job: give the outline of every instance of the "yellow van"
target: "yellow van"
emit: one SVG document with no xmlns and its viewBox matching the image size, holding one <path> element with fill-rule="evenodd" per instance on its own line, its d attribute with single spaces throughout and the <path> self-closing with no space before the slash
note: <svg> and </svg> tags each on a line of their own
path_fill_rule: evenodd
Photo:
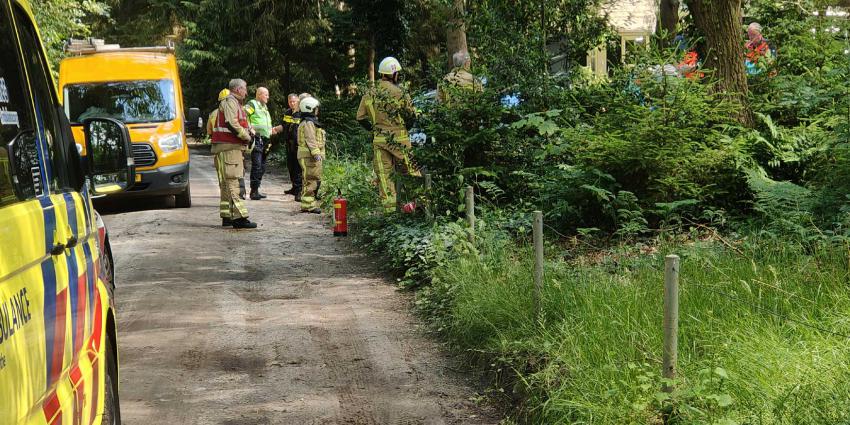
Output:
<svg viewBox="0 0 850 425">
<path fill-rule="evenodd" d="M 129 133 L 125 125 L 114 118 L 101 117 L 83 121 L 81 141 L 88 155 L 82 158 L 59 98 L 31 10 L 26 0 L 4 0 L 0 2 L 0 110 L 0 424 L 57 425 L 84 424 L 121 424 L 118 391 L 118 359 L 112 259 L 105 227 L 92 206 L 91 197 L 117 193 L 130 187 L 135 177 L 134 162 Z"/>
<path fill-rule="evenodd" d="M 102 40 L 90 39 L 85 41 L 73 40 L 68 50 L 71 56 L 62 60 L 59 75 L 60 96 L 64 103 L 65 111 L 71 122 L 77 142 L 82 141 L 83 133 L 81 123 L 90 117 L 109 117 L 123 121 L 129 128 L 137 174 L 134 187 L 120 196 L 152 196 L 175 195 L 175 206 L 183 208 L 191 207 L 189 155 L 185 132 L 185 121 L 196 122 L 200 114 L 194 107 L 189 116 L 184 116 L 182 91 L 175 57 L 171 47 L 129 48 L 104 44 Z"/>
</svg>

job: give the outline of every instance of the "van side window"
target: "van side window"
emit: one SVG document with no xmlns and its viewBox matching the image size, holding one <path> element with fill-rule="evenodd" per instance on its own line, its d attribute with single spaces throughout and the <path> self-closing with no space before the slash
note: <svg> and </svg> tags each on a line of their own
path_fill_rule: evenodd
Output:
<svg viewBox="0 0 850 425">
<path fill-rule="evenodd" d="M 32 126 L 32 110 L 28 100 L 23 71 L 20 65 L 17 44 L 6 5 L 0 5 L 0 55 L 3 59 L 0 63 L 0 207 L 19 201 L 14 190 L 12 177 L 17 176 L 25 199 L 32 198 L 41 193 L 40 182 L 40 176 L 33 176 L 33 164 L 38 171 L 38 160 L 36 154 L 37 147 L 35 139 L 31 136 Z M 22 148 L 18 152 L 17 171 L 11 171 L 7 144 L 16 139 Z"/>
<path fill-rule="evenodd" d="M 66 158 L 68 158 L 61 125 L 58 115 L 58 105 L 55 101 L 53 80 L 45 60 L 39 39 L 28 17 L 19 7 L 15 7 L 15 19 L 19 32 L 24 61 L 30 76 L 29 82 L 35 104 L 36 116 L 36 121 L 39 125 L 37 135 L 41 139 L 49 157 L 47 173 L 48 186 L 52 192 L 57 192 L 61 188 L 67 188 L 71 187 Z"/>
</svg>

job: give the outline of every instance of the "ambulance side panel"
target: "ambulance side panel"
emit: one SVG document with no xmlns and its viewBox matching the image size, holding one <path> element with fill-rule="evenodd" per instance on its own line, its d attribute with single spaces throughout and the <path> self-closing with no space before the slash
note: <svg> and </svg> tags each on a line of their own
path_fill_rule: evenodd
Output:
<svg viewBox="0 0 850 425">
<path fill-rule="evenodd" d="M 0 66 L 0 236 L 0 395 L 0 424 L 98 424 L 104 404 L 104 394 L 106 321 L 110 298 L 100 277 L 98 233 L 94 211 L 85 189 L 80 184 L 80 167 L 72 162 L 74 145 L 63 122 L 53 83 L 31 14 L 19 1 L 0 0 L 0 55 L 5 59 Z M 14 155 L 10 158 L 9 142 L 14 142 Z"/>
</svg>

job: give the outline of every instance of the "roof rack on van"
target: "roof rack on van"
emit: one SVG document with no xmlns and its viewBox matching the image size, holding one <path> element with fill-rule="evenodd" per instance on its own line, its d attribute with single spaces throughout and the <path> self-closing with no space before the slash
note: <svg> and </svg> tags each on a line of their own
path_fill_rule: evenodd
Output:
<svg viewBox="0 0 850 425">
<path fill-rule="evenodd" d="M 127 47 L 123 48 L 118 44 L 106 44 L 103 39 L 91 38 L 85 39 L 70 39 L 65 45 L 65 52 L 71 55 L 87 55 L 106 52 L 138 52 L 161 53 L 174 53 L 175 49 L 173 40 L 169 39 L 166 46 L 138 47 Z"/>
</svg>

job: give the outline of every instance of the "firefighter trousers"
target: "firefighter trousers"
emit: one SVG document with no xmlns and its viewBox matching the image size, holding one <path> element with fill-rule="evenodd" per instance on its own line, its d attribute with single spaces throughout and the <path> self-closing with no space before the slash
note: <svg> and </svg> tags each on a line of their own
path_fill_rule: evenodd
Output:
<svg viewBox="0 0 850 425">
<path fill-rule="evenodd" d="M 244 175 L 243 153 L 239 150 L 230 150 L 226 151 L 215 153 L 215 163 L 219 181 L 220 191 L 220 217 L 234 220 L 248 217 L 248 211 L 239 195 L 239 179 Z"/>
<path fill-rule="evenodd" d="M 419 176 L 419 172 L 414 167 L 406 150 L 403 146 L 396 146 L 381 142 L 375 142 L 373 145 L 374 156 L 373 161 L 373 165 L 377 178 L 382 207 L 385 212 L 393 212 L 396 207 L 396 202 L 395 173 L 398 171 L 405 175 Z"/>
<path fill-rule="evenodd" d="M 319 207 L 318 196 L 318 190 L 321 183 L 322 171 L 322 162 L 314 160 L 312 157 L 300 157 L 299 162 L 302 172 L 301 211 L 307 211 Z"/>
</svg>

